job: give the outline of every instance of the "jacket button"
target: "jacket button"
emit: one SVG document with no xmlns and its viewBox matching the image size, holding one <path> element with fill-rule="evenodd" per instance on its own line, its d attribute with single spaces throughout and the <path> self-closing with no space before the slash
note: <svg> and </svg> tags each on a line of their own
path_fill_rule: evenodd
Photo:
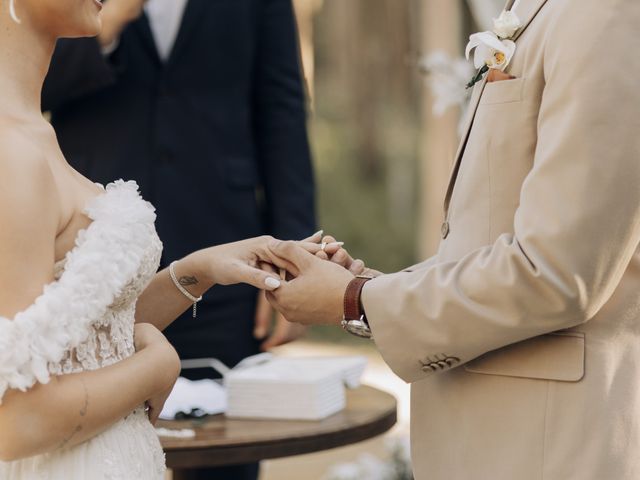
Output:
<svg viewBox="0 0 640 480">
<path fill-rule="evenodd" d="M 426 373 L 431 373 L 435 371 L 434 367 L 433 367 L 430 365 L 425 365 L 422 367 L 422 371 Z"/>
<path fill-rule="evenodd" d="M 450 231 L 450 226 L 448 221 L 446 221 L 442 223 L 441 230 L 441 234 L 443 239 L 446 239 Z"/>
</svg>

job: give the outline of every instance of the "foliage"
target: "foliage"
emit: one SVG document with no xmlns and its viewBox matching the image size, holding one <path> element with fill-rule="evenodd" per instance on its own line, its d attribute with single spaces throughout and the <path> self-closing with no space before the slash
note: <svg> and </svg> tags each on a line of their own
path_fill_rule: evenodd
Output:
<svg viewBox="0 0 640 480">
<path fill-rule="evenodd" d="M 313 40 L 316 61 L 314 80 L 314 107 L 310 122 L 310 133 L 315 162 L 318 190 L 318 210 L 320 227 L 344 242 L 352 255 L 365 261 L 367 265 L 384 272 L 395 272 L 416 262 L 417 240 L 420 214 L 419 205 L 418 145 L 420 137 L 420 91 L 423 79 L 414 67 L 407 64 L 405 59 L 412 40 L 408 25 L 411 16 L 408 5 L 391 0 L 383 0 L 384 8 L 371 10 L 369 0 L 346 2 L 340 0 L 326 0 L 314 19 L 315 30 Z M 319 330 L 334 339 L 350 337 L 335 329 Z"/>
<path fill-rule="evenodd" d="M 398 152 L 395 162 L 406 164 L 401 167 L 409 170 L 402 181 L 408 183 L 395 193 L 387 174 L 379 178 L 363 177 L 358 170 L 357 152 L 351 143 L 348 129 L 319 119 L 314 127 L 315 145 L 315 155 L 317 159 L 318 207 L 321 226 L 329 233 L 346 243 L 346 247 L 356 258 L 361 258 L 370 266 L 385 272 L 392 272 L 410 264 L 415 260 L 415 248 L 417 204 L 415 196 L 415 166 L 410 158 L 400 158 L 402 153 Z M 400 167 L 393 164 L 393 159 L 385 157 L 386 171 Z M 402 198 L 391 198 L 394 194 Z"/>
</svg>

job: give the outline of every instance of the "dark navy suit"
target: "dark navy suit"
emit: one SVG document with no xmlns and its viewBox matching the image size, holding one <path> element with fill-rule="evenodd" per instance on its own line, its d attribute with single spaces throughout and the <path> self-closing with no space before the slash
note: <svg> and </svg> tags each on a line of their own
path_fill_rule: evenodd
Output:
<svg viewBox="0 0 640 480">
<path fill-rule="evenodd" d="M 60 40 L 57 46 L 43 93 L 43 109 L 49 111 L 67 161 L 92 180 L 104 183 L 120 178 L 137 180 L 145 197 L 157 207 L 157 228 L 164 243 L 163 266 L 199 248 L 230 242 L 267 233 L 282 239 L 296 239 L 310 235 L 315 230 L 313 177 L 306 128 L 305 96 L 300 71 L 297 36 L 291 0 L 189 0 L 177 39 L 167 62 L 159 57 L 146 15 L 126 27 L 113 54 L 103 55 L 96 39 Z M 258 351 L 258 342 L 252 336 L 257 291 L 247 286 L 214 287 L 198 307 L 198 318 L 190 318 L 190 310 L 165 332 L 183 359 L 215 356 L 230 365 Z"/>
</svg>

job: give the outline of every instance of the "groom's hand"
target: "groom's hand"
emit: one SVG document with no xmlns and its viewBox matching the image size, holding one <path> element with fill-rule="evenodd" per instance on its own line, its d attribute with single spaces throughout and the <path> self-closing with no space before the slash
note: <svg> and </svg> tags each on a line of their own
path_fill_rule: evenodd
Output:
<svg viewBox="0 0 640 480">
<path fill-rule="evenodd" d="M 274 240 L 269 243 L 269 248 L 273 256 L 277 258 L 277 263 L 285 262 L 293 268 L 295 277 L 292 281 L 284 282 L 277 291 L 266 293 L 268 301 L 290 321 L 305 324 L 339 324 L 343 317 L 343 304 L 344 296 L 347 286 L 354 277 L 352 273 L 339 264 L 323 260 L 306 250 L 295 242 L 285 242 Z"/>
<path fill-rule="evenodd" d="M 273 307 L 269 304 L 264 292 L 260 290 L 256 310 L 254 336 L 257 339 L 263 341 L 259 348 L 263 351 L 267 351 L 274 347 L 288 343 L 297 340 L 306 333 L 307 327 L 303 325 L 288 322 L 283 315 L 275 311 Z"/>
</svg>

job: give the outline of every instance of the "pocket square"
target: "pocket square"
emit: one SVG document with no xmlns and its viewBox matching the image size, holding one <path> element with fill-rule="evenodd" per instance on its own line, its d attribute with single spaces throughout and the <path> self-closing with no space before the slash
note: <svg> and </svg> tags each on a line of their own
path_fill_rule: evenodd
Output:
<svg viewBox="0 0 640 480">
<path fill-rule="evenodd" d="M 487 78 L 487 83 L 500 82 L 498 81 L 512 80 L 516 78 L 515 76 L 505 73 L 497 69 L 490 69 Z"/>
</svg>

